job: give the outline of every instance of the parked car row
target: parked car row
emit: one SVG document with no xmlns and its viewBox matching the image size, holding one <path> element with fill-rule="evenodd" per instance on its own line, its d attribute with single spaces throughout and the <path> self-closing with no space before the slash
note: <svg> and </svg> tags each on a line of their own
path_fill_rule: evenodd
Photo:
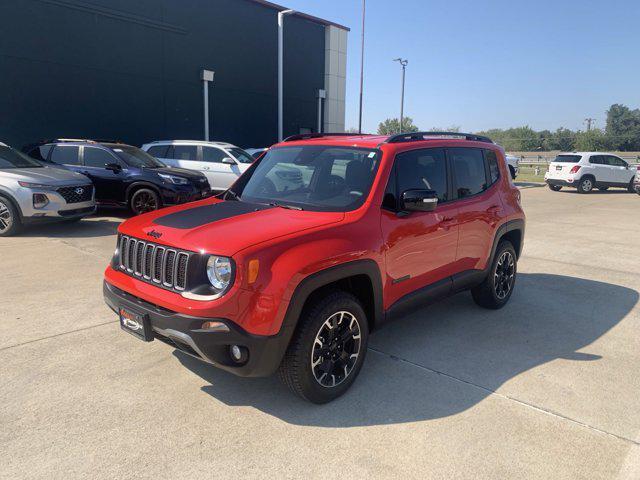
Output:
<svg viewBox="0 0 640 480">
<path fill-rule="evenodd" d="M 559 154 L 549 165 L 548 170 L 545 174 L 545 181 L 551 190 L 559 191 L 564 187 L 575 187 L 579 193 L 591 193 L 595 187 L 603 192 L 612 187 L 619 188 L 624 188 L 633 193 L 635 191 L 634 182 L 637 172 L 637 168 L 629 165 L 626 161 L 615 155 L 601 152 L 572 152 Z"/>
</svg>

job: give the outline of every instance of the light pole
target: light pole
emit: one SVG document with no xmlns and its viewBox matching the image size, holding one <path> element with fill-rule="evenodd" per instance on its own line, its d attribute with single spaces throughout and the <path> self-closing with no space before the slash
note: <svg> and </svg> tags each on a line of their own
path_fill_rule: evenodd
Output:
<svg viewBox="0 0 640 480">
<path fill-rule="evenodd" d="M 201 79 L 203 82 L 203 93 L 204 115 L 204 140 L 209 142 L 209 103 L 208 86 L 209 82 L 213 82 L 214 78 L 214 71 L 207 70 L 203 69 L 201 72 Z"/>
<path fill-rule="evenodd" d="M 360 83 L 359 110 L 359 124 L 358 131 L 360 135 L 362 132 L 362 121 L 363 99 L 363 85 L 364 53 L 365 31 L 365 22 L 366 0 L 362 0 L 362 22 L 361 45 L 361 60 Z"/>
<path fill-rule="evenodd" d="M 405 70 L 408 63 L 408 59 L 397 58 L 393 61 L 398 61 L 402 67 L 402 80 L 401 95 L 400 118 L 400 130 L 399 134 L 403 132 L 403 112 L 404 98 L 405 76 Z"/>
<path fill-rule="evenodd" d="M 284 16 L 286 15 L 295 13 L 294 10 L 289 9 L 278 12 L 277 18 L 278 24 L 278 140 L 279 142 L 283 140 L 283 26 Z"/>
</svg>

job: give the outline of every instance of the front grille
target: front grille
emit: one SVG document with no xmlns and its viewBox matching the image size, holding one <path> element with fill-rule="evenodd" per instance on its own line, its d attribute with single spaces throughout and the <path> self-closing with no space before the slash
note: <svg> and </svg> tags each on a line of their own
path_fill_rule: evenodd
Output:
<svg viewBox="0 0 640 480">
<path fill-rule="evenodd" d="M 159 245 L 123 235 L 119 239 L 119 253 L 118 260 L 120 270 L 131 276 L 140 278 L 151 283 L 162 285 L 163 287 L 183 292 L 187 286 L 187 275 L 189 260 L 191 253 Z"/>
<path fill-rule="evenodd" d="M 86 202 L 91 200 L 93 196 L 93 185 L 78 185 L 76 186 L 61 187 L 56 190 L 65 200 L 67 204 Z"/>
</svg>

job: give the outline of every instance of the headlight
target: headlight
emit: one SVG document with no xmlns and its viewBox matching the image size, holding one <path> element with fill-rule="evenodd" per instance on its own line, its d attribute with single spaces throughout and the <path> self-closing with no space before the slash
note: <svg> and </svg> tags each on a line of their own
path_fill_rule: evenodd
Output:
<svg viewBox="0 0 640 480">
<path fill-rule="evenodd" d="M 21 181 L 18 181 L 19 185 L 26 188 L 41 189 L 46 189 L 50 190 L 55 188 L 54 186 L 50 185 L 37 183 L 33 183 Z"/>
<path fill-rule="evenodd" d="M 209 281 L 214 289 L 218 292 L 223 292 L 228 288 L 232 279 L 233 267 L 231 259 L 219 256 L 210 256 L 207 262 L 207 274 Z"/>
<path fill-rule="evenodd" d="M 167 174 L 159 174 L 161 173 L 157 174 L 166 181 L 167 181 L 174 184 L 181 185 L 185 185 L 189 183 L 189 181 L 185 178 Z"/>
</svg>

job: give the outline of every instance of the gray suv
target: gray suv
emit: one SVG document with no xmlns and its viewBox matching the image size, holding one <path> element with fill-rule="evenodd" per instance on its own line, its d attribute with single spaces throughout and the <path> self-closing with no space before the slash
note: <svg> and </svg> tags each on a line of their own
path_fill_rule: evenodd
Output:
<svg viewBox="0 0 640 480">
<path fill-rule="evenodd" d="M 12 235 L 18 232 L 22 225 L 40 221 L 55 220 L 75 221 L 93 213 L 95 209 L 94 188 L 90 180 L 85 175 L 58 168 L 45 166 L 37 161 L 0 142 L 0 237 Z"/>
</svg>

